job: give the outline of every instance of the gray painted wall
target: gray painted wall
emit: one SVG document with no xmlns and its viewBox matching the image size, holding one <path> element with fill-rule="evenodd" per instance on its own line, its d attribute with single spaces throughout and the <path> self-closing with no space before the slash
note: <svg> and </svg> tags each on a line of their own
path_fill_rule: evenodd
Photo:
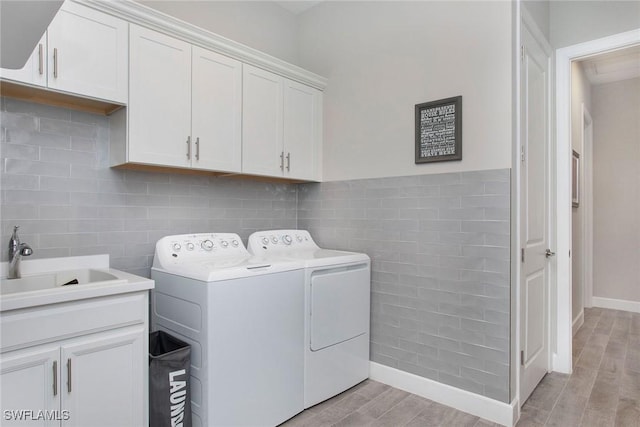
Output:
<svg viewBox="0 0 640 427">
<path fill-rule="evenodd" d="M 592 112 L 594 135 L 593 191 L 594 195 L 593 230 L 593 296 L 640 302 L 640 202 L 640 91 L 640 77 L 617 82 L 592 86 Z"/>
<path fill-rule="evenodd" d="M 509 401 L 510 269 L 510 170 L 497 170 L 303 184 L 298 189 L 298 227 L 309 230 L 321 246 L 365 252 L 372 258 L 371 359 L 376 362 L 505 402 Z"/>
<path fill-rule="evenodd" d="M 1 224 L 2 261 L 7 259 L 7 243 L 14 224 L 21 225 L 21 238 L 34 248 L 34 258 L 43 258 L 108 253 L 114 268 L 148 276 L 157 240 L 165 235 L 187 233 L 219 231 L 237 231 L 245 240 L 250 233 L 261 229 L 290 228 L 296 226 L 296 189 L 294 185 L 274 184 L 201 176 L 113 170 L 108 167 L 109 134 L 107 117 L 25 102 L 2 97 L 0 146 L 2 163 L 0 216 Z"/>
<path fill-rule="evenodd" d="M 550 1 L 550 43 L 555 49 L 631 30 L 640 28 L 640 1 L 620 1 L 598 0 L 596 1 Z"/>
</svg>

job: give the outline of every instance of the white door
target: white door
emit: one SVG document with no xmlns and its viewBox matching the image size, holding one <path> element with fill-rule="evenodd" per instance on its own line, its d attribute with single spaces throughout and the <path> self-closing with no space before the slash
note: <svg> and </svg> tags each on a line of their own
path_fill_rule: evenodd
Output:
<svg viewBox="0 0 640 427">
<path fill-rule="evenodd" d="M 140 326 L 117 332 L 110 332 L 92 335 L 73 344 L 62 346 L 61 357 L 63 379 L 61 383 L 62 407 L 68 410 L 72 417 L 62 425 L 83 427 L 92 426 L 140 426 L 145 425 L 147 410 L 145 403 L 146 391 L 144 370 L 147 360 L 144 348 L 144 342 L 147 338 L 144 327 Z"/>
<path fill-rule="evenodd" d="M 127 51 L 128 25 L 126 21 L 71 2 L 65 2 L 48 28 L 48 86 L 54 89 L 122 103 L 127 103 L 127 81 L 128 59 Z"/>
<path fill-rule="evenodd" d="M 242 171 L 247 174 L 275 176 L 282 176 L 284 168 L 283 135 L 283 77 L 245 64 L 243 68 L 243 82 Z"/>
<path fill-rule="evenodd" d="M 194 153 L 192 164 L 192 168 L 215 170 L 229 172 L 241 172 L 242 138 L 242 63 L 238 61 L 198 47 L 194 46 L 192 52 L 192 140 Z"/>
<path fill-rule="evenodd" d="M 159 33 L 131 24 L 130 29 L 130 92 L 128 108 L 129 143 L 128 162 L 167 166 L 191 167 L 191 45 L 187 43 Z"/>
<path fill-rule="evenodd" d="M 322 132 L 322 93 L 318 90 L 287 79 L 284 81 L 284 140 L 285 162 L 284 175 L 290 178 L 309 180 L 319 180 L 319 161 Z"/>
<path fill-rule="evenodd" d="M 36 46 L 32 54 L 22 68 L 17 70 L 4 69 L 0 69 L 0 76 L 4 79 L 8 79 L 19 82 L 46 87 L 47 81 L 47 45 L 46 47 L 47 36 L 46 31 L 45 33 Z"/>
<path fill-rule="evenodd" d="M 524 403 L 533 390 L 549 369 L 549 334 L 548 330 L 549 296 L 549 260 L 545 253 L 549 246 L 549 179 L 549 57 L 524 25 L 522 31 L 523 53 L 521 68 L 521 144 L 521 241 L 520 324 L 520 359 L 521 364 L 520 381 L 520 404 Z"/>
<path fill-rule="evenodd" d="M 59 425 L 60 422 L 54 419 L 61 417 L 60 408 L 60 369 L 58 361 L 60 349 L 56 346 L 44 346 L 20 350 L 3 354 L 0 360 L 0 388 L 2 400 L 2 426 L 50 426 Z M 54 420 L 43 419 L 29 422 L 24 418 L 20 419 L 20 411 L 23 411 L 23 417 L 28 416 L 24 412 L 29 410 L 37 411 L 41 410 L 53 415 Z M 9 419 L 6 417 L 9 410 Z"/>
</svg>

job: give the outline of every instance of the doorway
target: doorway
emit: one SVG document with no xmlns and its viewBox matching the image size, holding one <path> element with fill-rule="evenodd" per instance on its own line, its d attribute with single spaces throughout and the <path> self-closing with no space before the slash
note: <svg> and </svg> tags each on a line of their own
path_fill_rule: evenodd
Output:
<svg viewBox="0 0 640 427">
<path fill-rule="evenodd" d="M 572 243 L 572 210 L 571 177 L 572 154 L 571 143 L 571 70 L 572 62 L 594 56 L 606 52 L 625 48 L 640 44 L 640 30 L 634 30 L 556 50 L 556 140 L 555 155 L 556 159 L 555 170 L 557 180 L 556 205 L 556 230 L 557 266 L 556 275 L 557 285 L 554 296 L 557 301 L 555 319 L 556 352 L 553 357 L 552 370 L 564 373 L 572 373 L 572 352 L 571 339 L 573 334 L 572 291 L 572 261 L 571 257 Z M 585 294 L 593 291 L 585 289 Z"/>
</svg>

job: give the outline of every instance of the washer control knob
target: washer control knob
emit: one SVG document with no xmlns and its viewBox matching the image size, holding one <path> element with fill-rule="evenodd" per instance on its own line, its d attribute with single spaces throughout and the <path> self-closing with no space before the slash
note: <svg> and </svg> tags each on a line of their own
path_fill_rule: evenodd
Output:
<svg viewBox="0 0 640 427">
<path fill-rule="evenodd" d="M 276 244 L 278 243 L 278 239 L 277 236 L 271 236 L 270 238 L 273 243 Z"/>
<path fill-rule="evenodd" d="M 205 251 L 210 251 L 212 250 L 214 245 L 212 241 L 208 239 L 206 240 L 204 240 L 201 244 L 202 249 L 207 250 Z"/>
<path fill-rule="evenodd" d="M 195 246 L 194 245 L 194 244 L 190 242 L 188 243 L 187 244 L 187 250 L 189 251 L 193 251 Z"/>
<path fill-rule="evenodd" d="M 234 239 L 231 243 L 233 247 L 238 247 L 239 243 L 238 241 Z"/>
<path fill-rule="evenodd" d="M 296 235 L 296 240 L 297 238 L 298 242 L 302 242 L 303 240 L 302 236 L 300 235 Z"/>
<path fill-rule="evenodd" d="M 174 243 L 172 246 L 173 250 L 176 251 L 176 252 L 181 250 L 181 245 L 178 243 Z"/>
<path fill-rule="evenodd" d="M 282 238 L 283 242 L 287 245 L 289 245 L 291 244 L 293 240 L 290 235 L 284 235 Z"/>
<path fill-rule="evenodd" d="M 229 244 L 226 240 L 222 240 L 220 243 L 223 248 L 227 248 Z"/>
<path fill-rule="evenodd" d="M 269 239 L 267 237 L 263 237 L 262 239 L 262 243 L 265 245 L 269 244 Z"/>
</svg>

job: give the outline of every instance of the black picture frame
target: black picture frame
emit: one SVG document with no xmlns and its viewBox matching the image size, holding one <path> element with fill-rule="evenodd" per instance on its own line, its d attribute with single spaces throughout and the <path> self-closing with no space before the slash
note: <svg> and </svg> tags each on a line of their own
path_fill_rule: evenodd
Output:
<svg viewBox="0 0 640 427">
<path fill-rule="evenodd" d="M 415 105 L 415 164 L 445 161 L 462 160 L 462 95 Z"/>
</svg>

